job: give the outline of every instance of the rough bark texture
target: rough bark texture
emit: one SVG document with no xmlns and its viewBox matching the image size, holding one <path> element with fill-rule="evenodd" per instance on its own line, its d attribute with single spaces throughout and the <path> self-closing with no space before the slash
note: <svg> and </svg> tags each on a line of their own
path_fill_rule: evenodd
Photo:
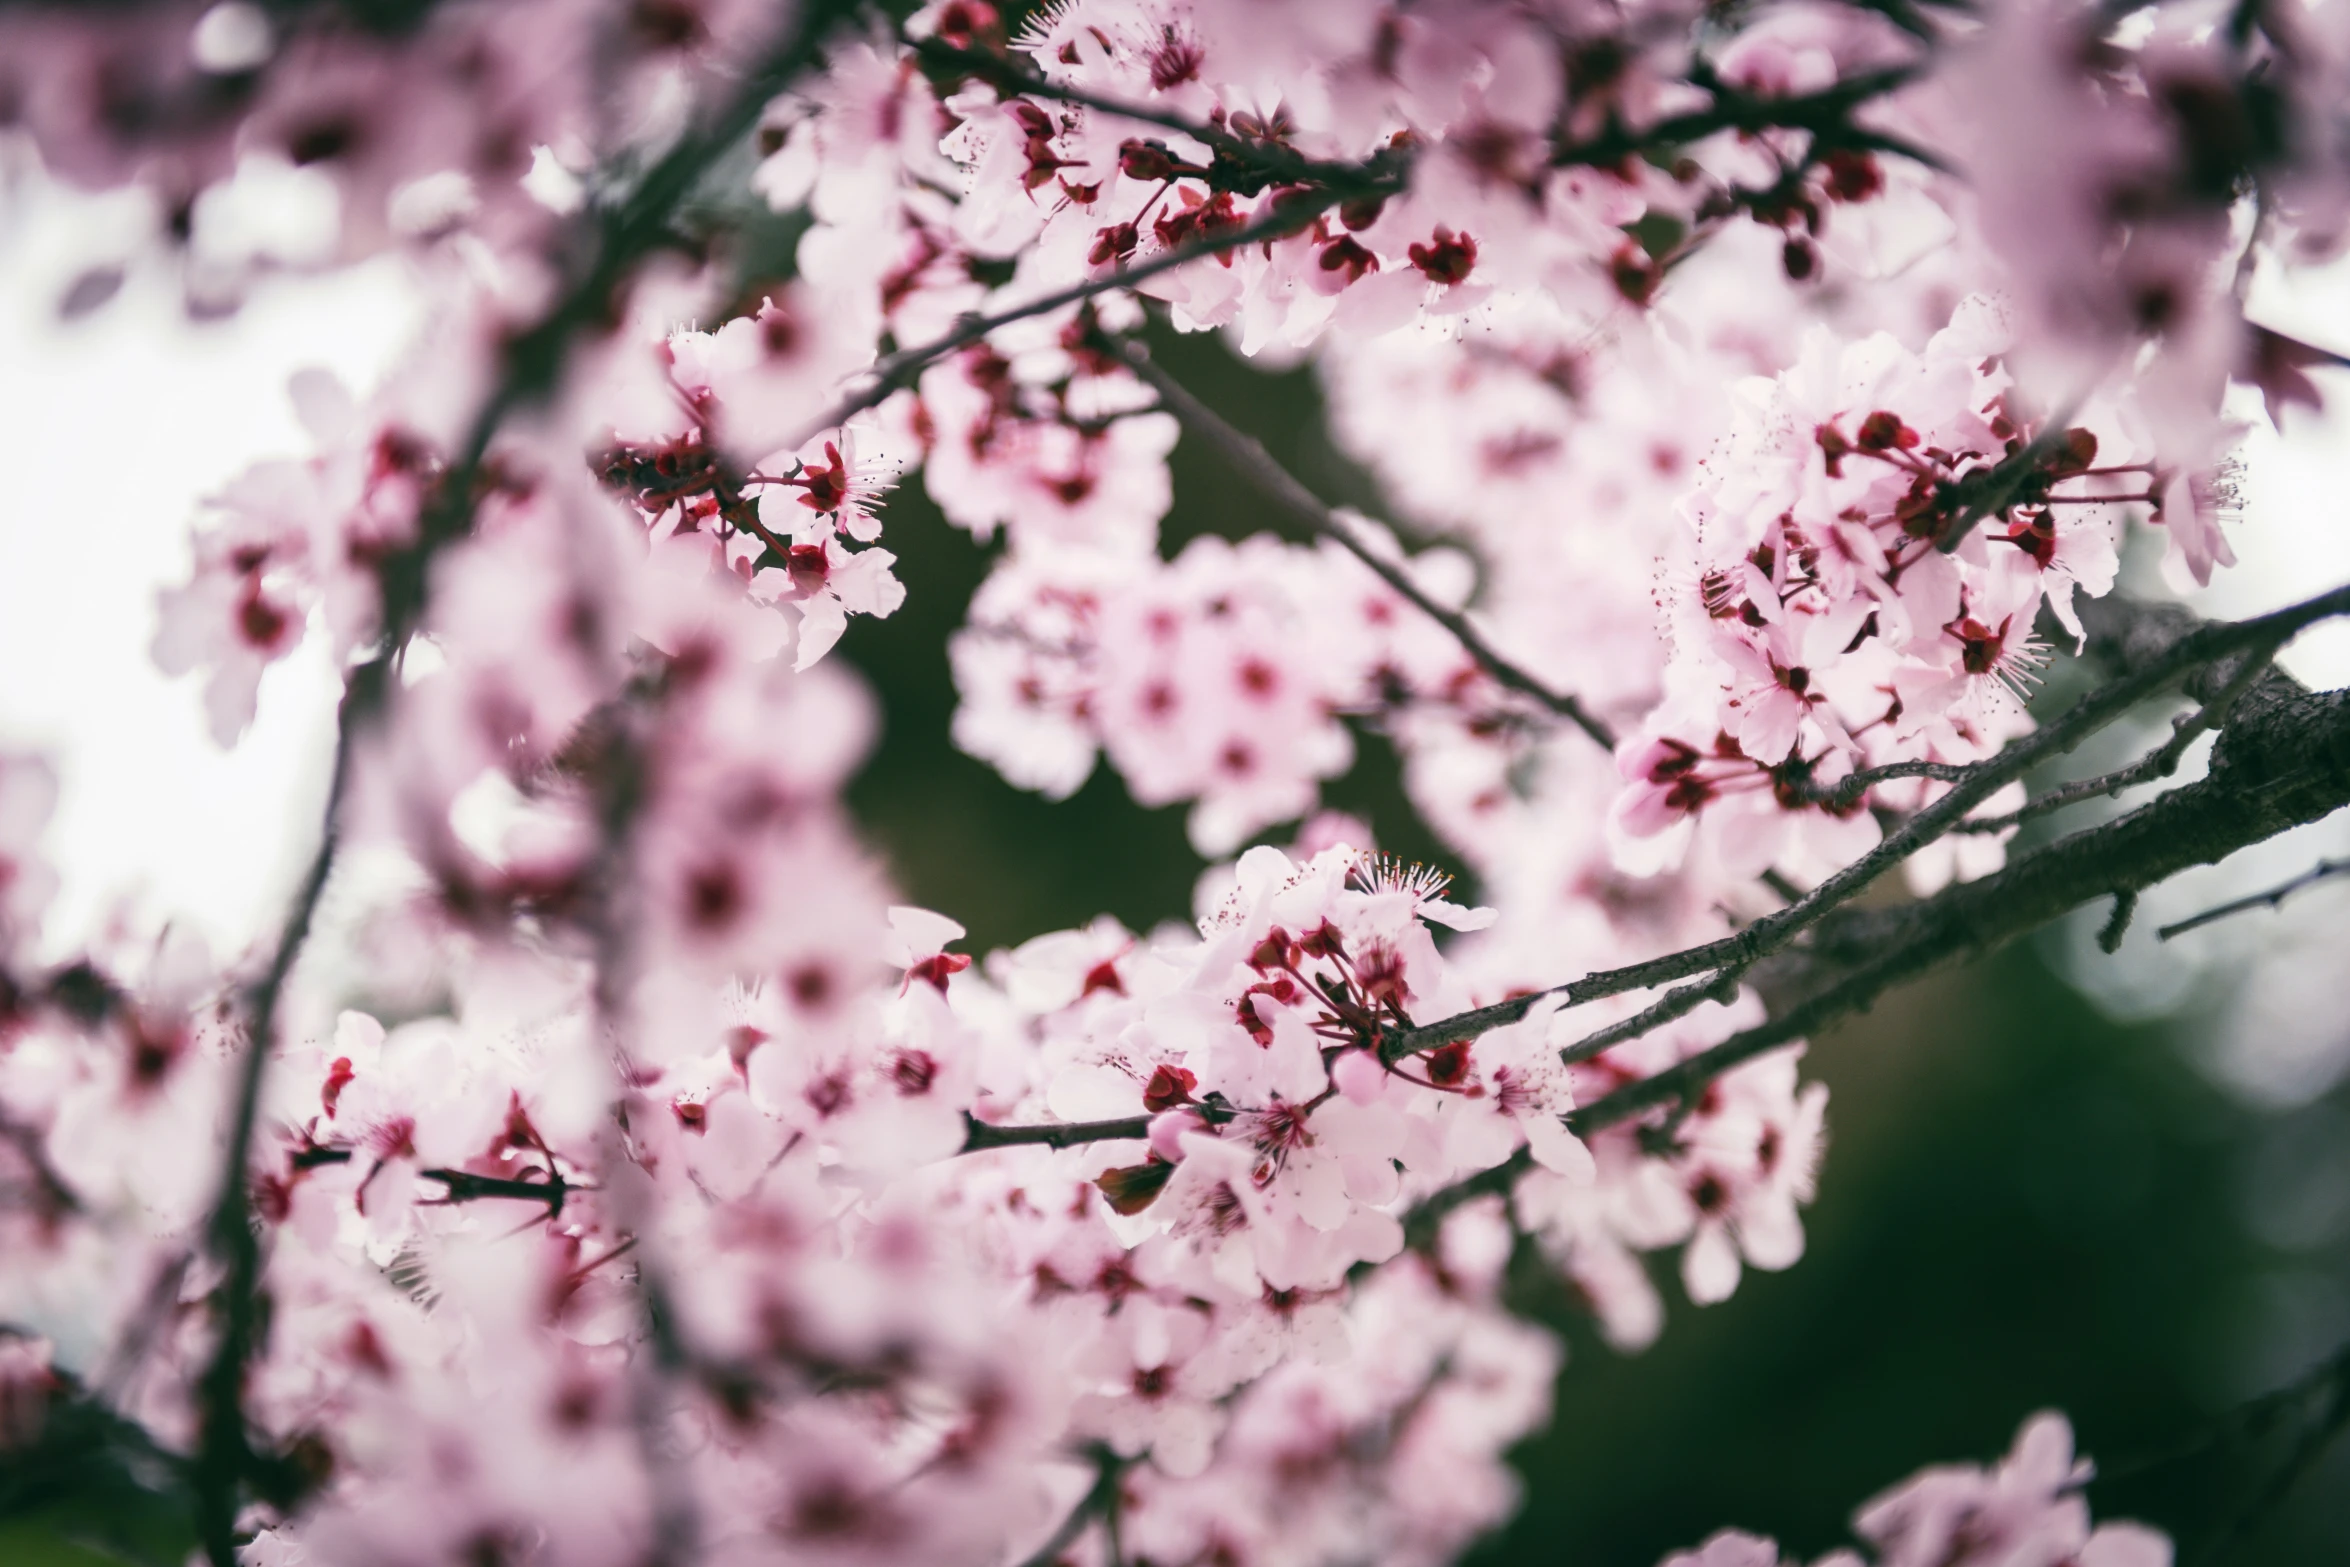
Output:
<svg viewBox="0 0 2350 1567">
<path fill-rule="evenodd" d="M 1853 968 L 1913 948 L 1921 971 L 1942 961 L 1984 953 L 2100 896 L 2131 895 L 2191 867 L 2209 863 L 2350 804 L 2350 692 L 2311 693 L 2281 671 L 2271 670 L 2238 698 L 2217 732 L 2206 777 L 2171 789 L 2132 812 L 2018 855 L 2001 872 L 1898 908 L 1848 910 L 1824 920 L 1807 948 L 1772 966 L 1764 978 L 1766 995 L 1800 997 L 1829 970 Z M 2200 623 L 2183 608 L 2102 601 L 2090 623 L 2093 656 L 2124 671 L 2158 656 Z M 2185 682 L 2189 696 L 2205 700 L 2222 689 L 2241 665 L 2233 658 L 2200 669 Z"/>
<path fill-rule="evenodd" d="M 1766 958 L 1749 976 L 1770 1005 L 1770 1021 L 1576 1112 L 1570 1122 L 1580 1131 L 1593 1130 L 1679 1099 L 1730 1067 L 1868 1006 L 1886 990 L 1948 963 L 1981 956 L 2100 897 L 2126 898 L 2183 870 L 2208 863 L 2350 805 L 2350 691 L 2313 692 L 2273 669 L 2242 692 L 2217 731 L 2206 777 L 2169 790 L 2132 812 L 2017 855 L 1998 873 L 1895 907 L 1841 909 L 1823 918 L 1803 944 Z M 2084 606 L 2092 656 L 2124 675 L 2157 659 L 2202 623 L 2185 609 L 2108 600 Z M 2188 696 L 2205 701 L 2224 689 L 2242 665 L 2233 657 L 2199 668 L 2183 683 Z"/>
</svg>

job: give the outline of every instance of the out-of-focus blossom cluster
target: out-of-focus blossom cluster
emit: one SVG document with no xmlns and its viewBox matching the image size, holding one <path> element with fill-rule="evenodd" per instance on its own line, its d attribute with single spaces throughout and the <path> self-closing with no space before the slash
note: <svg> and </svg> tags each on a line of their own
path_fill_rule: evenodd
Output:
<svg viewBox="0 0 2350 1567">
<path fill-rule="evenodd" d="M 1344 772 L 1355 755 L 1345 717 L 1382 724 L 1404 709 L 1430 705 L 1490 723 L 1504 721 L 1496 689 L 1452 637 L 1333 541 L 1299 547 L 1262 535 L 1235 545 L 1215 536 L 1195 540 L 1171 563 L 1149 554 L 1021 551 L 1011 554 L 973 597 L 970 621 L 952 643 L 952 660 L 963 702 L 953 726 L 957 743 L 1018 783 L 1060 798 L 1075 791 L 1105 751 L 1139 804 L 1193 800 L 1192 839 L 1204 853 L 1224 853 L 1269 825 L 1310 813 L 1321 781 Z M 1459 558 L 1430 554 L 1410 564 L 1423 586 L 1460 586 Z"/>
<path fill-rule="evenodd" d="M 213 736 L 221 745 L 232 745 L 253 719 L 263 671 L 303 643 L 314 613 L 323 617 L 338 662 L 374 638 L 379 607 L 378 569 L 389 555 L 413 544 L 424 507 L 435 496 L 442 460 L 430 443 L 391 420 L 367 417 L 340 385 L 322 372 L 303 372 L 293 384 L 295 405 L 320 452 L 309 459 L 262 462 L 239 475 L 215 499 L 195 539 L 190 582 L 161 596 L 153 653 L 166 673 L 205 672 L 205 704 Z"/>
<path fill-rule="evenodd" d="M 2008 1457 L 1990 1468 L 1967 1465 L 1931 1465 L 1860 1508 L 1852 1526 L 1869 1547 L 1867 1555 L 1840 1549 L 1818 1559 L 1817 1567 L 1992 1567 L 1996 1564 L 2045 1563 L 2053 1567 L 2168 1567 L 2174 1558 L 2170 1539 L 2131 1521 L 2093 1525 L 2082 1489 L 2094 1475 L 2094 1465 L 2075 1458 L 2072 1431 L 2063 1415 L 2044 1411 L 2025 1422 Z M 1722 1530 L 1697 1548 L 1667 1556 L 1660 1567 L 1796 1567 L 1771 1540 L 1738 1530 Z"/>
</svg>

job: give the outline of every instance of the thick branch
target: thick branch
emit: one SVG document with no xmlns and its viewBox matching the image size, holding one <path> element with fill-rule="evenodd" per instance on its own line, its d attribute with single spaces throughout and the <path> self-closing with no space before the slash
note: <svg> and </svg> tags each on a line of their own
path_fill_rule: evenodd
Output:
<svg viewBox="0 0 2350 1567">
<path fill-rule="evenodd" d="M 1721 939 L 1640 963 L 1597 972 L 1554 988 L 1404 1031 L 1388 1047 L 1399 1057 L 1521 1020 L 1543 995 L 1563 995 L 1569 1005 L 1750 965 L 1777 952 L 1860 893 L 1880 875 L 1949 831 L 1990 794 L 2048 758 L 2064 753 L 2147 697 L 2182 679 L 2198 694 L 2194 676 L 2235 655 L 2277 646 L 2311 623 L 2350 611 L 2350 588 L 2341 588 L 2265 616 L 2239 622 L 2206 624 L 2155 644 L 2126 673 L 2090 692 L 2063 717 L 1964 771 L 1947 793 L 1916 813 L 1872 851 L 1825 880 L 1798 902 Z M 2268 711 L 2274 704 L 2275 684 L 2260 683 L 2236 707 Z M 2072 901 L 2124 889 L 2123 881 L 2110 878 Z M 2158 875 L 2127 884 L 2132 891 L 2179 869 L 2175 864 Z M 2272 828 L 2235 844 L 2257 841 L 2282 828 Z M 1969 891 L 1954 887 L 1944 898 Z"/>
<path fill-rule="evenodd" d="M 2132 764 L 2091 778 L 2060 786 L 2013 811 L 1997 817 L 1970 819 L 1954 830 L 1972 833 L 1997 833 L 2088 799 L 2113 797 L 2136 785 L 2174 774 L 2194 740 L 2218 726 L 2236 699 L 2265 675 L 2272 648 L 2242 659 L 2218 695 L 2199 706 L 2195 713 L 2175 723 L 2173 735 L 2154 751 Z"/>
<path fill-rule="evenodd" d="M 2223 729 L 2208 774 L 2113 822 L 2082 831 L 2021 856 L 2002 871 L 1899 908 L 1851 912 L 1822 927 L 1814 944 L 1774 965 L 1759 981 L 1776 1008 L 1770 1021 L 1574 1112 L 1569 1121 L 1579 1132 L 1598 1129 L 1693 1092 L 1726 1069 L 1870 1005 L 1889 988 L 1947 963 L 1984 954 L 2099 897 L 2136 893 L 2185 869 L 2210 862 L 2350 805 L 2350 692 L 2330 692 L 2244 705 Z"/>
</svg>

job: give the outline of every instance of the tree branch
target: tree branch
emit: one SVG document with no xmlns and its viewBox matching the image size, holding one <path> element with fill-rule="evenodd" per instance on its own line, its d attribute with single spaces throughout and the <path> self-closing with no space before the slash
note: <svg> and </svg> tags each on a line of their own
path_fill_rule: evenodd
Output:
<svg viewBox="0 0 2350 1567">
<path fill-rule="evenodd" d="M 1880 783 L 1904 779 L 1921 778 L 1943 782 L 1958 782 L 1966 776 L 1969 765 L 1917 760 L 1891 763 L 1856 771 L 1823 788 L 1813 790 L 1809 796 L 1814 802 L 1841 807 L 1850 807 L 1870 788 Z"/>
<path fill-rule="evenodd" d="M 487 1176 L 467 1171 L 438 1167 L 421 1169 L 416 1173 L 445 1187 L 445 1200 L 454 1203 L 488 1199 L 514 1199 L 538 1202 L 547 1205 L 549 1219 L 559 1216 L 570 1193 L 594 1189 L 573 1183 L 551 1168 L 541 1180 Z M 291 1162 L 297 1170 L 349 1163 L 355 1158 L 353 1149 L 325 1144 L 296 1150 Z"/>
<path fill-rule="evenodd" d="M 2255 1397 L 2224 1413 L 2185 1441 L 2117 1463 L 2100 1462 L 2093 1484 L 2103 1485 L 2135 1477 L 2248 1437 L 2258 1437 L 2272 1428 L 2280 1417 L 2308 1400 L 2312 1394 L 2339 1385 L 2350 1388 L 2350 1343 L 2345 1343 L 2292 1382 Z"/>
<path fill-rule="evenodd" d="M 1127 1462 L 1106 1447 L 1096 1447 L 1091 1455 L 1097 1472 L 1094 1483 L 1056 1529 L 1035 1551 L 1021 1561 L 1020 1567 L 1057 1567 L 1064 1559 L 1064 1555 L 1095 1519 L 1102 1519 L 1113 1532 L 1111 1558 L 1116 1556 L 1114 1532 L 1120 1485 Z"/>
<path fill-rule="evenodd" d="M 2350 805 L 2350 691 L 2311 694 L 2265 668 L 2224 722 L 2209 773 L 2123 817 L 2022 854 L 1998 873 L 1895 909 L 1848 911 L 1820 920 L 1813 944 L 1756 964 L 1758 985 L 1775 1005 L 1771 1018 L 1663 1071 L 1609 1093 L 1566 1116 L 1568 1128 L 1584 1136 L 1701 1094 L 1706 1084 L 1735 1067 L 1868 1007 L 1888 989 L 1946 964 L 1983 954 L 2101 896 L 2129 894 Z M 2116 687 L 2176 678 L 2284 626 L 2297 627 L 2350 606 L 2341 590 L 2260 620 L 2205 626 L 2137 649 L 2144 661 Z M 1523 1147 L 1507 1160 L 1429 1195 L 1405 1214 L 1406 1237 L 1423 1244 L 1446 1214 L 1479 1195 L 1505 1195 L 1531 1162 Z M 1645 1012 L 1567 1047 L 1569 1060 L 1585 1059 L 1734 988 L 1739 972 L 1724 972 L 1668 992 Z M 1518 1022 L 1552 991 L 1520 996 L 1395 1036 L 1409 1052 Z M 1148 1116 L 1032 1128 L 990 1128 L 1010 1135 L 973 1141 L 974 1148 L 1019 1142 L 1064 1147 L 1095 1140 L 1147 1136 Z M 2155 606 L 2153 618 L 2175 625 L 2167 606 Z"/>
<path fill-rule="evenodd" d="M 55 1219 L 82 1211 L 81 1200 L 54 1168 L 45 1152 L 42 1135 L 38 1129 L 0 1113 L 0 1143 L 11 1147 L 25 1167 L 37 1200 L 37 1210 L 44 1219 Z"/>
<path fill-rule="evenodd" d="M 2291 895 L 2321 881 L 2350 872 L 2350 860 L 2320 860 L 2314 868 L 2263 892 L 2231 901 L 2206 910 L 2187 919 L 2161 927 L 2157 933 L 2159 940 L 2167 941 L 2176 936 L 2239 913 L 2262 907 L 2277 909 Z"/>
<path fill-rule="evenodd" d="M 1750 969 L 1775 1010 L 1769 1019 L 1650 1077 L 1617 1089 L 1565 1117 L 1582 1136 L 1696 1095 L 1716 1076 L 1871 1005 L 1886 990 L 1944 964 L 1987 952 L 2099 897 L 2133 895 L 2191 865 L 2209 863 L 2350 804 L 2350 692 L 2309 694 L 2266 664 L 2267 652 L 2301 627 L 2350 610 L 2350 589 L 2339 589 L 2253 621 L 2200 625 L 2172 606 L 2115 606 L 2107 611 L 2099 650 L 2122 661 L 2121 677 L 2084 700 L 2061 722 L 1970 771 L 1960 787 L 1979 796 L 2040 755 L 2062 750 L 2140 697 L 2181 678 L 2207 701 L 2234 687 L 2208 774 L 2122 817 L 2020 855 L 1999 873 L 1894 909 L 1851 911 L 1816 902 L 1799 928 L 1817 928 L 1810 946 L 1787 952 L 1788 928 L 1760 952 L 1738 948 L 1765 921 L 1721 942 L 1504 1001 L 1390 1036 L 1381 1053 L 1389 1060 L 1519 1022 L 1547 997 L 1616 994 L 1624 976 L 1666 969 L 1707 974 L 1702 982 L 1674 987 L 1643 1012 L 1566 1047 L 1568 1061 L 1586 1059 L 1730 991 Z M 1406 1215 L 1407 1234 L 1424 1236 L 1451 1209 L 1480 1194 L 1504 1193 L 1528 1164 L 1522 1148 L 1512 1159 L 1430 1195 Z M 1018 1141 L 1066 1148 L 1086 1141 L 1147 1136 L 1148 1116 L 1044 1128 L 994 1129 L 973 1148 Z M 2247 649 L 2255 654 L 2243 668 L 2220 663 Z"/>
<path fill-rule="evenodd" d="M 2286 1498 L 2322 1454 L 2350 1424 L 2350 1346 L 2339 1351 L 2278 1397 L 2295 1405 L 2315 1401 L 2313 1416 L 2298 1432 L 2283 1462 L 2255 1497 L 2195 1559 L 2200 1563 L 2218 1564 L 2234 1559 L 2236 1551 Z"/>
<path fill-rule="evenodd" d="M 2134 785 L 2173 775 L 2193 741 L 2220 724 L 2234 701 L 2265 674 L 2275 648 L 2257 648 L 2243 659 L 2216 697 L 2200 705 L 2193 715 L 2175 723 L 2173 735 L 2154 751 L 2129 766 L 2057 788 L 2012 812 L 1997 817 L 1968 819 L 1953 830 L 1970 833 L 1997 833 L 2087 799 L 2115 796 Z"/>
<path fill-rule="evenodd" d="M 1910 817 L 1875 849 L 1831 876 L 1790 907 L 1765 916 L 1727 937 L 1628 966 L 1598 971 L 1553 988 L 1403 1031 L 1387 1047 L 1400 1057 L 1517 1022 L 1544 996 L 1561 995 L 1572 1005 L 1727 969 L 1748 967 L 1779 951 L 1868 887 L 1877 877 L 1943 835 L 1997 789 L 2047 758 L 2063 754 L 2143 699 L 2236 653 L 2280 645 L 2300 630 L 2325 618 L 2350 612 L 2350 586 L 2254 619 L 2201 625 L 2152 646 L 2134 668 L 2085 695 L 2065 716 L 1963 771 L 1948 792 Z M 2092 896 L 2142 887 L 2187 864 L 2158 855 L 2147 863 L 2170 864 L 2159 875 L 2127 882 L 2128 867 L 2117 865 L 2107 879 L 2033 921 L 2035 925 Z M 1940 898 L 1957 898 L 2000 877 L 1947 890 Z M 2283 830 L 2274 828 L 2234 841 L 2228 850 Z M 2275 689 L 2265 685 L 2253 688 L 2254 697 Z M 2166 800 L 2200 787 L 2192 784 Z M 2256 704 L 2265 713 L 2273 700 Z"/>
<path fill-rule="evenodd" d="M 1236 228 L 1199 237 L 1111 271 L 987 315 L 966 315 L 954 329 L 931 341 L 885 355 L 859 374 L 867 383 L 860 389 L 845 394 L 787 443 L 795 447 L 882 402 L 939 359 L 978 342 L 1005 325 L 1058 310 L 1114 290 L 1131 287 L 1186 264 L 1292 233 L 1344 199 L 1343 193 L 1328 188 L 1279 194 L 1258 216 Z"/>
<path fill-rule="evenodd" d="M 234 1531 L 241 1483 L 257 1469 L 241 1401 L 247 1367 L 255 1346 L 261 1253 L 251 1214 L 248 1165 L 267 1065 L 276 1047 L 276 1014 L 288 979 L 307 938 L 337 851 L 339 813 L 347 791 L 356 735 L 389 700 L 392 662 L 422 619 L 433 558 L 472 528 L 476 485 L 491 443 L 510 413 L 551 393 L 576 334 L 602 318 L 637 260 L 669 242 L 669 214 L 706 171 L 749 133 L 767 102 L 816 57 L 822 34 L 852 7 L 844 0 L 805 0 L 762 61 L 702 125 L 678 141 L 617 205 L 592 214 L 596 241 L 585 264 L 543 319 L 508 345 L 500 381 L 477 413 L 463 447 L 420 517 L 417 539 L 385 560 L 378 572 L 383 633 L 377 652 L 352 672 L 340 706 L 333 771 L 320 839 L 264 973 L 248 995 L 248 1043 L 235 1080 L 219 1198 L 206 1228 L 207 1243 L 223 1261 L 221 1335 L 195 1387 L 199 1446 L 189 1466 L 199 1538 L 212 1567 L 234 1567 Z"/>
<path fill-rule="evenodd" d="M 1219 159 L 1273 182 L 1323 186 L 1350 195 L 1376 196 L 1401 190 L 1409 156 L 1386 150 L 1358 164 L 1306 157 L 1278 141 L 1247 139 L 1225 129 L 1148 104 L 1116 99 L 1052 80 L 1001 55 L 962 48 L 932 37 L 905 41 L 911 53 L 928 70 L 976 78 L 996 90 L 1000 99 L 1008 95 L 1053 100 L 1172 131 L 1210 148 Z"/>
<path fill-rule="evenodd" d="M 1314 535 L 1336 542 L 1401 596 L 1450 632 L 1483 670 L 1505 689 L 1527 696 L 1580 729 L 1600 745 L 1612 750 L 1616 740 L 1611 730 L 1572 696 L 1555 692 L 1495 650 L 1461 613 L 1445 608 L 1428 596 L 1400 567 L 1368 547 L 1345 521 L 1275 460 L 1255 438 L 1233 426 L 1160 367 L 1137 342 L 1115 342 L 1110 345 L 1159 394 L 1162 401 L 1187 428 L 1217 450 L 1228 463 Z"/>
<path fill-rule="evenodd" d="M 223 1263 L 220 1336 L 194 1390 L 198 1417 L 198 1447 L 189 1471 L 198 1536 L 213 1567 L 234 1567 L 234 1529 L 240 1485 L 256 1466 L 241 1402 L 247 1366 L 255 1346 L 261 1251 L 252 1216 L 247 1168 L 268 1061 L 276 1046 L 276 1014 L 287 981 L 307 937 L 336 854 L 339 812 L 347 790 L 358 723 L 382 701 L 388 672 L 388 655 L 380 655 L 354 672 L 341 703 L 334 763 L 320 841 L 280 933 L 268 967 L 247 996 L 248 1040 L 236 1074 L 220 1190 L 206 1230 L 206 1242 Z"/>
<path fill-rule="evenodd" d="M 1708 1002 L 1726 1005 L 1737 996 L 1745 966 L 1736 965 L 1724 968 L 1719 974 L 1671 989 L 1643 1011 L 1588 1035 L 1559 1051 L 1560 1061 L 1569 1065 L 1599 1056 L 1614 1045 L 1638 1038 Z"/>
<path fill-rule="evenodd" d="M 2119 819 L 2063 838 L 2019 857 L 1995 875 L 1947 888 L 1932 898 L 1892 909 L 1851 911 L 1822 926 L 1813 944 L 1771 966 L 1758 980 L 1776 1010 L 1771 1020 L 1572 1113 L 1568 1123 L 1578 1131 L 1596 1130 L 1693 1091 L 1732 1066 L 1869 1005 L 1888 988 L 1950 962 L 1988 952 L 2098 897 L 2136 893 L 2192 866 L 2209 863 L 2350 804 L 2350 692 L 2304 693 L 2280 701 L 2239 704 L 2239 714 L 2223 726 L 2210 773 Z"/>
<path fill-rule="evenodd" d="M 1706 108 L 1668 117 L 1634 131 L 1616 123 L 1584 142 L 1561 145 L 1551 155 L 1552 167 L 1613 167 L 1638 156 L 1692 143 L 1729 130 L 1749 134 L 1776 129 L 1804 130 L 1832 144 L 1888 151 L 1940 170 L 1946 166 L 1931 154 L 1898 139 L 1854 125 L 1849 115 L 1864 103 L 1907 85 L 1925 73 L 1921 62 L 1862 73 L 1811 93 L 1766 98 L 1731 88 L 1701 69 L 1690 72 L 1693 83 L 1713 93 L 1715 101 Z"/>
<path fill-rule="evenodd" d="M 1006 1126 L 983 1122 L 966 1114 L 966 1138 L 960 1152 L 967 1153 L 1008 1146 L 1044 1146 L 1061 1149 L 1104 1140 L 1141 1140 L 1148 1137 L 1151 1116 L 1145 1115 L 1091 1122 L 1014 1125 Z"/>
</svg>

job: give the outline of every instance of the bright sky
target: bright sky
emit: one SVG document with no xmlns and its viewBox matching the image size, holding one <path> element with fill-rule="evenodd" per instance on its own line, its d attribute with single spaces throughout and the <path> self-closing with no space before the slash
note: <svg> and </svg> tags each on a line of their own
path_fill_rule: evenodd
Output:
<svg viewBox="0 0 2350 1567">
<path fill-rule="evenodd" d="M 189 524 L 201 499 L 255 457 L 304 451 L 284 385 L 294 370 L 317 364 L 365 387 L 390 363 L 414 318 L 395 263 L 267 287 L 230 321 L 189 325 L 169 267 L 135 269 L 118 297 L 77 324 L 58 324 L 54 305 L 85 267 L 129 253 L 146 220 L 136 199 L 91 200 L 58 192 L 0 160 L 0 422 L 19 478 L 0 503 L 0 746 L 42 748 L 61 772 L 61 798 L 47 846 L 65 881 L 47 933 L 51 951 L 70 950 L 128 894 L 154 915 L 195 925 L 224 957 L 269 927 L 312 845 L 325 776 L 335 682 L 316 640 L 264 680 L 258 722 L 237 751 L 224 753 L 207 738 L 195 679 L 168 681 L 148 661 L 156 588 L 186 578 Z"/>
<path fill-rule="evenodd" d="M 303 441 L 283 388 L 295 369 L 322 365 L 362 392 L 388 365 L 409 333 L 414 308 L 397 261 L 328 277 L 276 281 L 229 321 L 190 325 L 172 272 L 159 264 L 136 270 L 116 300 L 76 324 L 58 324 L 54 305 L 84 267 L 131 253 L 147 220 L 136 198 L 93 199 L 63 193 L 17 166 L 0 150 L 0 416 L 18 476 L 0 510 L 0 745 L 42 747 L 60 767 L 64 790 L 48 848 L 65 881 L 47 936 L 51 951 L 69 951 L 127 895 L 152 919 L 171 918 L 200 928 L 224 957 L 269 930 L 312 842 L 326 766 L 334 686 L 317 640 L 264 680 L 258 723 L 235 752 L 222 753 L 206 737 L 195 680 L 166 681 L 148 660 L 156 588 L 185 578 L 188 525 L 202 499 L 255 456 L 302 453 Z M 2320 421 L 2297 409 L 2287 440 L 2259 426 L 2246 441 L 2248 524 L 2237 535 L 2244 562 L 2201 601 L 2214 614 L 2249 614 L 2350 579 L 2350 377 L 2328 375 L 2337 405 Z M 2289 296 L 2266 293 L 2255 302 L 2262 319 L 2330 345 L 2350 347 L 2350 272 L 2338 267 Z M 2350 623 L 2307 636 L 2287 662 L 2315 684 L 2350 684 Z"/>
</svg>

